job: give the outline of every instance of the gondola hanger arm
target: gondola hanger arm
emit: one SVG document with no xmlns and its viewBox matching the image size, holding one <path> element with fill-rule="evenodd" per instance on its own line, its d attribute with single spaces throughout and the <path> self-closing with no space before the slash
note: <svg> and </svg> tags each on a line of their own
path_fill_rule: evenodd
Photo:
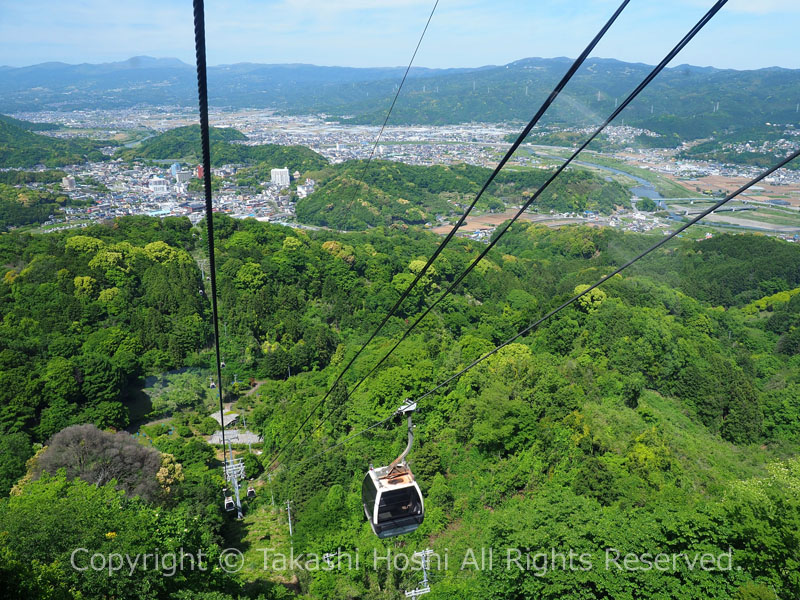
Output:
<svg viewBox="0 0 800 600">
<path fill-rule="evenodd" d="M 400 414 L 407 415 L 408 437 L 408 442 L 405 449 L 389 466 L 389 470 L 390 472 L 399 465 L 404 464 L 406 457 L 410 451 L 414 440 L 413 429 L 412 416 L 417 407 L 417 403 L 408 400 L 400 407 L 399 407 L 396 414 Z"/>
</svg>

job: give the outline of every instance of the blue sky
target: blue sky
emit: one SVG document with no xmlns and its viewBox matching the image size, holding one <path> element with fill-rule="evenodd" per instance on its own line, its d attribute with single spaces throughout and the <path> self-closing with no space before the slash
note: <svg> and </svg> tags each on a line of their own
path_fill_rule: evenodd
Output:
<svg viewBox="0 0 800 600">
<path fill-rule="evenodd" d="M 244 62 L 282 63 L 291 62 L 352 66 L 393 66 L 407 64 L 434 0 L 207 0 L 206 9 L 209 64 Z M 116 61 L 139 55 L 175 57 L 191 63 L 194 59 L 191 0 L 73 0 L 0 0 L 0 65 L 20 66 L 55 60 L 71 63 Z M 505 63 L 524 57 L 576 56 L 618 5 L 618 1 L 598 0 L 441 0 L 415 64 L 432 67 L 461 67 Z M 796 0 L 732 0 L 675 62 L 743 69 L 773 66 L 800 68 L 800 2 Z M 633 0 L 594 55 L 655 64 L 714 2 L 707 0 Z"/>
</svg>

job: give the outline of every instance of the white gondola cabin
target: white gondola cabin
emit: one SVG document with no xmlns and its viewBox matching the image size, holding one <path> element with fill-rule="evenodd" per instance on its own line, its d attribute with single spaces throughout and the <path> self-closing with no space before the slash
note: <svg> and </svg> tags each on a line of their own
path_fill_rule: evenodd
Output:
<svg viewBox="0 0 800 600">
<path fill-rule="evenodd" d="M 362 497 L 365 513 L 375 534 L 380 538 L 387 538 L 409 533 L 417 529 L 424 519 L 424 503 L 420 489 L 407 465 L 403 464 L 392 467 L 388 466 L 370 470 L 365 477 L 362 487 Z"/>
<path fill-rule="evenodd" d="M 407 403 L 397 411 L 408 416 L 408 444 L 403 453 L 388 466 L 369 469 L 362 484 L 362 501 L 365 514 L 375 534 L 380 538 L 387 538 L 409 533 L 417 529 L 424 519 L 424 503 L 421 491 L 405 461 L 413 442 L 412 414 L 417 404 Z"/>
</svg>

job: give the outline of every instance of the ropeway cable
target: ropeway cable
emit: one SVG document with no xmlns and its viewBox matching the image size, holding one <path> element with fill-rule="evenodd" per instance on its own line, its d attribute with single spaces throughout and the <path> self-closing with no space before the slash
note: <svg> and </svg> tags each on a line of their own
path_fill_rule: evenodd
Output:
<svg viewBox="0 0 800 600">
<path fill-rule="evenodd" d="M 761 174 L 699 214 L 694 218 L 634 257 L 580 293 L 573 296 L 496 347 L 473 361 L 453 375 L 445 379 L 426 392 L 416 397 L 412 402 L 418 403 L 445 387 L 482 362 L 502 349 L 533 330 L 543 323 L 574 303 L 580 298 L 590 292 L 668 242 L 739 195 L 800 156 L 800 148 Z M 345 444 L 351 440 L 391 420 L 398 413 L 392 415 L 365 428 L 326 448 L 319 453 L 301 462 L 315 459 Z"/>
<path fill-rule="evenodd" d="M 531 197 L 505 225 L 498 235 L 493 238 L 487 246 L 479 255 L 433 303 L 427 306 L 425 310 L 405 331 L 398 341 L 383 356 L 366 375 L 362 377 L 350 391 L 350 393 L 356 389 L 379 368 L 431 311 L 447 296 L 452 292 L 508 231 L 513 224 L 524 212 L 586 147 L 638 96 L 667 65 L 711 19 L 729 0 L 719 0 L 715 4 L 631 93 L 593 133 L 551 176 Z M 341 405 L 336 405 L 329 410 L 320 423 L 307 437 L 314 433 Z M 285 448 L 284 446 L 270 463 L 270 467 Z"/>
<path fill-rule="evenodd" d="M 414 61 L 440 0 L 436 0 L 404 74 L 399 85 L 371 151 L 354 190 L 353 197 L 348 205 L 351 207 L 355 199 L 358 189 L 363 181 L 371 162 L 378 144 L 382 136 Z M 319 402 L 314 406 L 290 439 L 269 462 L 270 466 L 277 458 L 294 440 L 303 428 L 340 382 L 345 374 L 398 308 L 398 302 L 369 338 L 349 361 Z"/>
<path fill-rule="evenodd" d="M 296 438 L 298 434 L 339 383 L 346 372 L 365 349 L 374 339 L 398 309 L 451 240 L 484 193 L 533 128 L 564 88 L 631 0 L 624 0 L 618 8 L 574 62 L 508 150 L 484 184 L 470 205 L 415 277 L 367 340 L 350 360 L 323 398 L 317 403 L 289 441 L 280 448 L 270 461 L 268 469 L 275 461 Z M 384 123 L 384 128 L 394 105 L 394 101 Z M 349 393 L 353 391 L 363 383 L 363 378 Z M 318 425 L 309 435 L 313 434 L 319 427 Z M 383 132 L 382 126 L 378 139 Z M 378 140 L 376 139 L 373 153 Z M 327 416 L 321 420 L 326 421 Z"/>
<path fill-rule="evenodd" d="M 226 448 L 223 397 L 223 385 L 221 369 L 221 359 L 217 297 L 213 217 L 213 207 L 211 187 L 211 172 L 209 126 L 207 80 L 206 52 L 204 18 L 204 0 L 193 0 L 193 7 L 199 106 L 201 138 L 205 203 L 205 213 L 207 229 L 212 312 L 218 381 L 220 419 L 222 435 L 223 459 L 223 464 L 227 465 L 227 452 Z"/>
<path fill-rule="evenodd" d="M 438 5 L 439 0 L 436 0 L 432 10 L 410 60 L 388 110 L 378 134 L 373 144 L 372 148 L 357 184 L 353 195 L 357 194 L 357 190 L 363 182 L 377 147 L 383 134 L 401 91 L 404 85 L 419 49 Z M 354 199 L 351 199 L 350 206 L 352 206 Z"/>
</svg>

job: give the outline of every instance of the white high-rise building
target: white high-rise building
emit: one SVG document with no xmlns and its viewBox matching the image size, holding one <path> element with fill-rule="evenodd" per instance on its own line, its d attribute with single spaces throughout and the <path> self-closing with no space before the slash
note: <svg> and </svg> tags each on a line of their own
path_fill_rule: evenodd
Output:
<svg viewBox="0 0 800 600">
<path fill-rule="evenodd" d="M 271 183 L 277 185 L 281 187 L 288 187 L 290 183 L 290 179 L 288 167 L 281 169 L 271 169 Z"/>
<path fill-rule="evenodd" d="M 63 178 L 61 184 L 62 188 L 68 191 L 72 191 L 76 189 L 76 182 L 73 176 L 67 176 Z"/>
</svg>

